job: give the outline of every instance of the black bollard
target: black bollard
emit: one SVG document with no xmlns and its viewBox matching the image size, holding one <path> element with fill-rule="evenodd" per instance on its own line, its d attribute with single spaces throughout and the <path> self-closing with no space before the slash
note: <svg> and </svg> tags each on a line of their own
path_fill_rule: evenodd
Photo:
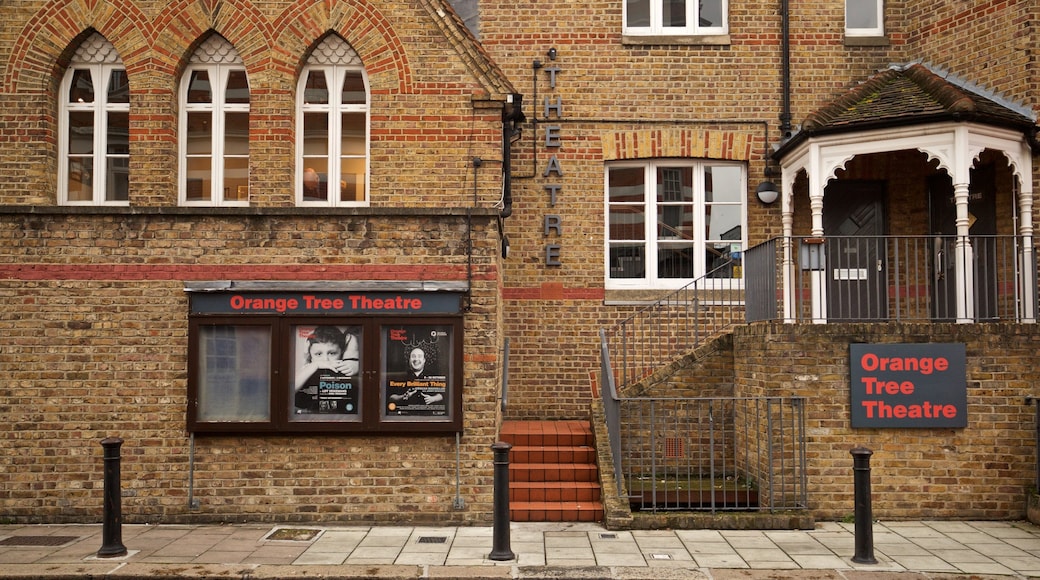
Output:
<svg viewBox="0 0 1040 580">
<path fill-rule="evenodd" d="M 126 547 L 122 544 L 121 527 L 120 457 L 120 447 L 123 443 L 123 439 L 116 437 L 109 437 L 100 442 L 104 449 L 104 502 L 103 525 L 103 544 L 97 553 L 98 558 L 107 558 L 124 556 L 128 553 Z"/>
<path fill-rule="evenodd" d="M 872 526 L 871 488 L 870 479 L 870 458 L 873 452 L 863 447 L 856 447 L 850 451 L 854 460 L 855 515 L 855 555 L 851 558 L 854 563 L 877 564 L 873 551 Z"/>
<path fill-rule="evenodd" d="M 516 558 L 510 547 L 509 484 L 509 452 L 512 446 L 508 443 L 499 441 L 491 446 L 494 452 L 493 529 L 493 547 L 488 559 L 498 561 L 508 561 Z"/>
</svg>

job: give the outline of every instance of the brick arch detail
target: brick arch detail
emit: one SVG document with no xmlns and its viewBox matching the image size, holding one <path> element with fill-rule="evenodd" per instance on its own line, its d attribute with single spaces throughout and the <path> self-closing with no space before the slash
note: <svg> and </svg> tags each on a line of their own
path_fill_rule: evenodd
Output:
<svg viewBox="0 0 1040 580">
<path fill-rule="evenodd" d="M 301 64 L 303 53 L 330 30 L 340 34 L 359 54 L 371 79 L 382 79 L 373 90 L 410 92 L 413 84 L 411 68 L 403 44 L 388 19 L 368 2 L 334 3 L 296 0 L 274 19 L 268 19 L 250 0 L 221 0 L 217 2 L 198 2 L 191 0 L 175 0 L 164 7 L 152 21 L 132 0 L 54 0 L 44 4 L 21 30 L 3 73 L 3 91 L 8 93 L 29 92 L 44 93 L 58 72 L 59 62 L 79 36 L 89 30 L 95 30 L 114 44 L 130 76 L 146 71 L 175 75 L 196 42 L 210 30 L 218 32 L 235 46 L 249 70 L 281 67 L 295 74 Z M 155 58 L 156 50 L 173 58 Z"/>
<path fill-rule="evenodd" d="M 164 7 L 156 17 L 149 42 L 150 46 L 173 57 L 165 59 L 154 59 L 153 66 L 159 67 L 156 72 L 173 76 L 177 76 L 198 43 L 212 31 L 222 36 L 234 47 L 243 61 L 246 70 L 252 73 L 269 66 L 271 49 L 274 39 L 273 26 L 262 12 L 252 3 L 247 0 L 224 0 L 200 3 L 192 0 L 175 0 Z M 219 10 L 213 8 L 210 4 L 219 4 Z"/>
<path fill-rule="evenodd" d="M 609 132 L 602 136 L 604 161 L 655 158 L 701 158 L 748 161 L 752 158 L 754 139 L 751 132 L 719 130 L 703 130 L 680 128 L 658 128 L 630 131 Z"/>
<path fill-rule="evenodd" d="M 58 72 L 59 61 L 74 48 L 72 44 L 88 30 L 95 30 L 115 46 L 129 74 L 136 69 L 140 70 L 147 65 L 147 58 L 140 55 L 139 47 L 146 45 L 151 35 L 151 23 L 143 12 L 130 0 L 58 0 L 44 4 L 19 32 L 3 76 L 3 90 L 8 93 L 27 92 L 45 92 Z"/>
<path fill-rule="evenodd" d="M 364 0 L 348 3 L 314 3 L 310 0 L 297 0 L 274 19 L 274 27 L 278 32 L 274 45 L 298 57 L 291 72 L 295 75 L 304 62 L 306 55 L 321 38 L 331 31 L 342 37 L 355 51 L 361 59 L 370 80 L 372 92 L 389 92 L 410 93 L 413 88 L 412 72 L 403 43 L 386 17 L 369 2 Z"/>
</svg>

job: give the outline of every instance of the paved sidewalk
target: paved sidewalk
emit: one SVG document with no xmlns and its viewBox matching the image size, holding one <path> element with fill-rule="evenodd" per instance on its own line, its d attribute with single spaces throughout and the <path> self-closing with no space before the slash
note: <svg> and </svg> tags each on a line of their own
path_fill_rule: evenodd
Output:
<svg viewBox="0 0 1040 580">
<path fill-rule="evenodd" d="M 123 525 L 119 531 L 128 555 L 114 558 L 97 558 L 103 542 L 102 525 L 0 525 L 0 578 L 294 578 L 375 578 L 383 580 L 433 578 L 500 579 L 521 578 L 630 579 L 703 578 L 707 579 L 766 578 L 839 579 L 989 577 L 1017 578 L 1040 577 L 1040 527 L 1024 522 L 954 521 L 876 522 L 873 528 L 873 553 L 877 564 L 852 563 L 856 548 L 853 524 L 820 522 L 814 530 L 796 531 L 663 530 L 657 531 L 610 531 L 597 524 L 511 523 L 508 546 L 517 558 L 505 562 L 488 559 L 494 540 L 493 527 L 447 527 L 300 525 Z"/>
</svg>

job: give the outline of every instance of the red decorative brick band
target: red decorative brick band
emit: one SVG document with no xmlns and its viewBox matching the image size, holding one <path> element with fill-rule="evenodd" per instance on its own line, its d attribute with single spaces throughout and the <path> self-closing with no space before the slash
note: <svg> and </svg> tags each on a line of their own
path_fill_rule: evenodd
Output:
<svg viewBox="0 0 1040 580">
<path fill-rule="evenodd" d="M 467 267 L 463 265 L 307 265 L 282 264 L 260 265 L 229 265 L 147 264 L 143 265 L 107 264 L 31 264 L 15 265 L 0 265 L 0 279 L 12 280 L 106 280 L 129 281 L 198 280 L 417 280 L 459 281 L 468 279 Z M 472 279 L 488 280 L 497 278 L 497 270 L 484 268 L 473 273 Z"/>
</svg>

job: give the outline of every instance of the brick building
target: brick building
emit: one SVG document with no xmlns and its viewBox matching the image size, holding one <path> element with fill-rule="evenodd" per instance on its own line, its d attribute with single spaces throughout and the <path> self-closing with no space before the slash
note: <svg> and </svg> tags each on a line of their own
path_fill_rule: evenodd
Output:
<svg viewBox="0 0 1040 580">
<path fill-rule="evenodd" d="M 0 5 L 0 256 L 0 348 L 5 480 L 0 486 L 0 515 L 12 521 L 96 521 L 101 511 L 101 439 L 121 437 L 125 521 L 228 521 L 487 522 L 492 516 L 492 444 L 523 421 L 589 421 L 609 376 L 619 376 L 622 394 L 794 398 L 805 400 L 803 506 L 817 518 L 840 517 L 850 510 L 849 447 L 874 449 L 879 517 L 1021 518 L 1036 451 L 1029 395 L 1036 370 L 1036 261 L 1032 243 L 1035 125 L 1034 2 L 692 2 L 517 3 L 484 0 L 107 2 L 18 0 Z M 852 379 L 877 353 L 851 358 L 855 345 L 907 347 L 885 359 L 962 361 L 962 377 L 935 387 L 933 403 L 956 421 L 853 425 L 861 410 L 902 406 L 884 387 L 863 402 Z M 692 283 L 693 287 L 619 350 L 619 323 Z M 613 481 L 600 422 L 593 419 L 602 483 Z M 635 353 L 601 374 L 601 330 L 615 353 Z M 555 517 L 599 520 L 605 512 L 566 506 Z M 651 363 L 631 363 L 666 342 L 679 350 Z M 667 324 L 688 316 L 697 307 L 696 327 Z M 606 484 L 600 502 L 621 498 Z"/>
</svg>

